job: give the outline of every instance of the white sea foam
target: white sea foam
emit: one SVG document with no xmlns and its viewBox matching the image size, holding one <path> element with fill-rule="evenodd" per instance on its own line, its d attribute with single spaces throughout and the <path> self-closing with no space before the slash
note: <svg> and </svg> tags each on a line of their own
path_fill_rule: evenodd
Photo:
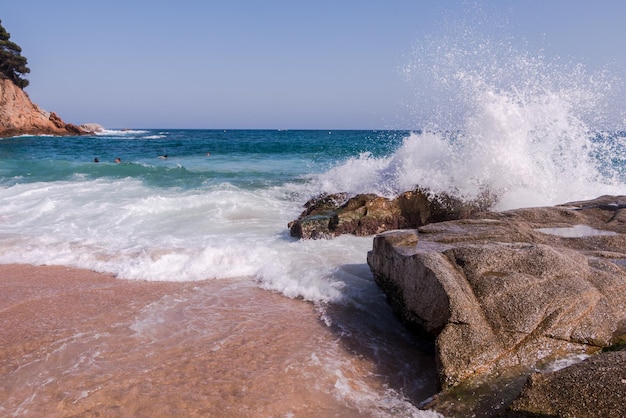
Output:
<svg viewBox="0 0 626 418">
<path fill-rule="evenodd" d="M 178 189 L 161 189 L 158 194 L 136 179 L 22 184 L 0 189 L 0 198 L 3 202 L 0 212 L 0 263 L 55 264 L 73 266 L 111 273 L 127 279 L 179 281 L 234 277 L 255 277 L 261 286 L 292 296 L 317 301 L 338 301 L 344 297 L 345 281 L 355 280 L 354 273 L 341 270 L 341 265 L 365 263 L 365 255 L 372 243 L 366 238 L 344 237 L 334 241 L 298 241 L 288 236 L 287 223 L 296 217 L 300 210 L 300 203 L 287 200 L 279 189 L 251 191 L 220 187 L 183 192 Z M 358 273 L 369 278 L 369 270 L 364 270 Z"/>
<path fill-rule="evenodd" d="M 98 136 L 120 136 L 139 135 L 148 133 L 149 131 L 145 130 L 129 129 L 104 129 L 95 133 Z"/>
</svg>

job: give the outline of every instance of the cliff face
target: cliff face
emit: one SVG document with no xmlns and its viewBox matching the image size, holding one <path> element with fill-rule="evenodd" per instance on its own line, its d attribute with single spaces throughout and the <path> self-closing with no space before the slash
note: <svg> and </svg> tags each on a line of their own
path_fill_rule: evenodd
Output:
<svg viewBox="0 0 626 418">
<path fill-rule="evenodd" d="M 66 123 L 53 112 L 47 112 L 41 109 L 31 101 L 27 94 L 10 80 L 0 78 L 0 137 L 5 137 L 28 134 L 37 135 L 82 135 L 90 133 L 74 125 Z"/>
</svg>

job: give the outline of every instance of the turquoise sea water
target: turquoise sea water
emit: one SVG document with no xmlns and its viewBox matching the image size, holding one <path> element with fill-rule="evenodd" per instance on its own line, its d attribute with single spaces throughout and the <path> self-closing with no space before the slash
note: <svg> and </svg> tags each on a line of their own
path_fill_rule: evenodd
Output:
<svg viewBox="0 0 626 418">
<path fill-rule="evenodd" d="M 94 137 L 23 137 L 4 140 L 2 144 L 3 182 L 19 177 L 21 182 L 72 180 L 81 175 L 87 180 L 103 178 L 137 177 L 153 187 L 179 187 L 189 189 L 226 182 L 238 187 L 248 188 L 269 187 L 326 170 L 338 162 L 366 152 L 379 156 L 389 155 L 408 133 L 397 131 L 279 131 L 254 130 L 128 130 L 124 131 L 109 131 Z M 117 156 L 124 164 L 111 166 Z M 103 164 L 97 165 L 91 164 L 97 158 Z"/>
<path fill-rule="evenodd" d="M 0 140 L 0 261 L 39 264 L 63 264 L 116 274 L 123 278 L 155 280 L 198 280 L 217 277 L 253 276 L 263 285 L 289 294 L 321 301 L 344 297 L 338 289 L 344 281 L 331 279 L 321 285 L 316 280 L 332 276 L 339 263 L 363 263 L 370 239 L 345 236 L 332 242 L 298 242 L 288 236 L 287 223 L 297 217 L 306 201 L 322 192 L 376 193 L 390 197 L 419 185 L 471 199 L 486 189 L 500 197 L 499 208 L 556 204 L 624 190 L 624 133 L 598 133 L 565 124 L 551 133 L 539 131 L 532 125 L 503 133 L 489 124 L 489 116 L 482 131 L 446 133 L 394 131 L 152 130 L 109 130 L 94 136 L 75 137 L 25 136 Z M 311 262 L 311 252 L 337 262 L 313 263 L 301 279 L 302 262 Z M 335 255 L 345 246 L 359 249 L 346 257 Z M 512 113 L 500 104 L 489 112 Z"/>
</svg>

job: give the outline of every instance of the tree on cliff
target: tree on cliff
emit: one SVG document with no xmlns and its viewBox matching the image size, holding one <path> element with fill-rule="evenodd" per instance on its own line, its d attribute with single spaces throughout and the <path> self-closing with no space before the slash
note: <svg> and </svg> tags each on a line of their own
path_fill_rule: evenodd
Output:
<svg viewBox="0 0 626 418">
<path fill-rule="evenodd" d="M 27 59 L 21 55 L 22 50 L 19 46 L 10 40 L 10 35 L 2 25 L 0 19 L 0 77 L 9 79 L 23 90 L 30 82 L 21 76 L 28 73 L 31 71 L 27 66 Z"/>
</svg>

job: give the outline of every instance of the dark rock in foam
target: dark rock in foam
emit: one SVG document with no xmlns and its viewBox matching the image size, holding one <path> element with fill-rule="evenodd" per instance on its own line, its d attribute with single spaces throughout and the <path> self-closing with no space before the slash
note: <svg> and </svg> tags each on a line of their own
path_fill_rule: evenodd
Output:
<svg viewBox="0 0 626 418">
<path fill-rule="evenodd" d="M 465 202 L 459 199 L 443 194 L 434 194 L 422 188 L 400 194 L 396 199 L 390 199 L 371 194 L 362 194 L 352 197 L 345 194 L 322 195 L 308 201 L 305 205 L 305 209 L 298 219 L 288 225 L 292 236 L 304 239 L 331 238 L 344 234 L 363 236 L 371 235 L 394 229 L 414 228 L 433 222 L 467 218 L 478 212 L 488 209 L 490 201 Z"/>
</svg>

